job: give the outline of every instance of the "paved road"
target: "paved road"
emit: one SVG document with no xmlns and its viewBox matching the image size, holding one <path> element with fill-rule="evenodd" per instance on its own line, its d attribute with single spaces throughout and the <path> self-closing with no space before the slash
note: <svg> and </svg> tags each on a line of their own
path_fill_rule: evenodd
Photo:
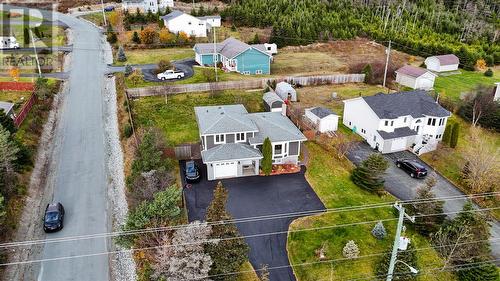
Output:
<svg viewBox="0 0 500 281">
<path fill-rule="evenodd" d="M 254 176 L 250 177 L 227 179 L 222 181 L 229 193 L 227 208 L 231 215 L 236 219 L 307 211 L 316 211 L 321 212 L 325 207 L 307 182 L 304 176 L 305 168 L 301 173 L 286 175 L 267 177 Z M 296 280 L 290 267 L 286 248 L 287 242 L 287 233 L 290 223 L 299 216 L 293 217 L 237 223 L 238 230 L 243 236 L 263 234 L 277 232 L 285 232 L 277 234 L 246 238 L 246 241 L 250 247 L 249 259 L 255 269 L 259 269 L 266 263 L 269 268 L 278 267 L 283 267 L 278 269 L 270 270 L 270 280 L 277 281 L 292 281 Z M 189 221 L 204 220 L 206 211 L 213 197 L 213 190 L 217 182 L 205 180 L 184 191 L 187 204 Z"/>
<path fill-rule="evenodd" d="M 66 212 L 64 229 L 60 232 L 46 235 L 46 239 L 108 232 L 107 202 L 105 160 L 103 101 L 103 85 L 106 66 L 101 49 L 104 45 L 99 30 L 87 23 L 67 15 L 59 15 L 59 19 L 69 26 L 74 32 L 74 51 L 72 55 L 71 70 L 68 81 L 69 89 L 61 106 L 61 116 L 55 132 L 55 146 L 52 163 L 55 168 L 50 172 L 49 181 L 53 188 L 53 201 L 59 201 L 65 206 Z M 109 279 L 108 257 L 104 255 L 42 262 L 37 269 L 37 281 L 63 281 L 74 280 L 105 281 Z M 93 239 L 49 244 L 44 247 L 41 259 L 50 259 L 69 256 L 101 253 L 108 250 L 107 240 Z"/>
<path fill-rule="evenodd" d="M 429 175 L 434 175 L 437 180 L 436 186 L 432 189 L 437 197 L 441 197 L 464 196 L 464 193 L 457 189 L 453 184 L 443 177 L 433 171 L 433 169 L 424 163 L 415 155 L 407 151 L 384 155 L 390 164 L 385 176 L 385 189 L 398 198 L 404 200 L 410 200 L 415 198 L 417 189 L 425 182 L 421 179 L 414 179 L 402 170 L 396 167 L 395 160 L 401 158 L 414 159 L 426 167 L 430 171 Z M 348 158 L 357 165 L 375 151 L 365 143 L 361 143 L 349 153 Z M 447 200 L 443 206 L 444 212 L 457 212 L 463 209 L 466 199 L 458 200 Z M 500 225 L 498 221 L 492 222 L 491 233 L 491 239 L 500 239 Z M 496 259 L 500 259 L 500 244 L 498 240 L 491 244 L 492 252 Z"/>
<path fill-rule="evenodd" d="M 63 52 L 70 52 L 74 49 L 72 45 L 70 46 L 63 46 L 43 47 L 37 47 L 37 51 L 38 53 L 42 51 Z M 4 49 L 0 51 L 3 53 L 26 53 L 33 54 L 34 52 L 34 48 L 30 47 L 29 48 L 9 49 Z"/>
</svg>

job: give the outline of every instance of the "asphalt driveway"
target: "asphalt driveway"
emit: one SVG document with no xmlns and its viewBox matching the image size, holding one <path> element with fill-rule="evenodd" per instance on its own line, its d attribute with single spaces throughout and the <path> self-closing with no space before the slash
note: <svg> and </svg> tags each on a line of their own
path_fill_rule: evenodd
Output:
<svg viewBox="0 0 500 281">
<path fill-rule="evenodd" d="M 304 174 L 305 168 L 300 173 L 267 177 L 256 176 L 221 180 L 229 193 L 227 207 L 230 214 L 236 219 L 307 211 L 324 210 L 324 206 L 305 179 Z M 270 270 L 270 281 L 285 281 L 296 280 L 290 266 L 286 249 L 287 233 L 290 223 L 299 216 L 293 217 L 272 219 L 256 221 L 242 222 L 236 224 L 242 236 L 256 235 L 269 233 L 282 232 L 286 233 L 244 238 L 250 247 L 249 259 L 255 269 L 259 269 L 266 263 L 269 268 L 286 266 L 278 269 Z M 218 181 L 208 181 L 204 179 L 199 183 L 194 185 L 190 188 L 185 188 L 184 193 L 187 205 L 189 221 L 204 220 L 206 211 L 213 197 L 213 191 Z"/>
<path fill-rule="evenodd" d="M 152 82 L 166 83 L 171 82 L 188 79 L 194 75 L 193 65 L 197 65 L 194 59 L 191 58 L 187 59 L 180 60 L 172 61 L 172 65 L 179 71 L 183 71 L 185 75 L 182 79 L 175 79 L 164 81 L 158 79 L 156 75 L 155 71 L 157 67 L 157 64 L 144 64 L 130 65 L 134 69 L 141 69 L 144 76 L 144 80 Z M 125 72 L 125 66 L 108 66 L 108 73 L 121 72 Z"/>
<path fill-rule="evenodd" d="M 385 181 L 385 190 L 401 200 L 410 200 L 415 198 L 418 187 L 424 184 L 425 179 L 415 179 L 410 177 L 407 173 L 400 169 L 395 165 L 395 161 L 400 158 L 413 159 L 426 167 L 429 172 L 429 176 L 435 176 L 437 181 L 433 191 L 437 197 L 442 197 L 465 196 L 462 192 L 450 182 L 439 174 L 432 168 L 427 165 L 411 152 L 406 151 L 396 153 L 384 154 L 384 156 L 389 162 L 389 166 L 384 177 Z M 357 147 L 353 148 L 347 156 L 355 165 L 358 165 L 371 154 L 375 152 L 368 144 L 363 142 L 358 144 Z M 462 210 L 467 198 L 461 199 L 446 200 L 443 208 L 445 212 L 457 212 Z M 491 234 L 492 239 L 500 238 L 500 226 L 497 221 L 492 223 Z M 493 255 L 498 259 L 500 256 L 500 243 L 497 242 L 491 245 Z M 450 217 L 455 217 L 453 213 Z"/>
</svg>

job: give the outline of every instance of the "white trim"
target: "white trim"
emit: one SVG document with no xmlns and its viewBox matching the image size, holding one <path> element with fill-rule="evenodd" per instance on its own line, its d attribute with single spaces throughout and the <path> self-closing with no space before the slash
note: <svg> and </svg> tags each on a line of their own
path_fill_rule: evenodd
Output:
<svg viewBox="0 0 500 281">
<path fill-rule="evenodd" d="M 214 134 L 214 144 L 225 144 L 226 142 L 226 137 L 225 135 L 227 134 L 222 133 L 220 134 Z M 219 137 L 219 140 L 220 141 L 217 141 L 217 137 Z M 220 140 L 221 139 L 220 136 L 222 136 L 222 140 Z"/>
</svg>

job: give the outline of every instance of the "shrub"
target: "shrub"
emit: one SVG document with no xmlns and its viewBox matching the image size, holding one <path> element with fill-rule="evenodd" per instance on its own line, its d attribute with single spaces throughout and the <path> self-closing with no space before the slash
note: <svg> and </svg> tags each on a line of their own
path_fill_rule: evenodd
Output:
<svg viewBox="0 0 500 281">
<path fill-rule="evenodd" d="M 464 269 L 458 270 L 457 274 L 460 281 L 475 281 L 479 280 L 484 281 L 496 281 L 500 280 L 499 271 L 497 267 L 491 262 L 483 263 L 484 261 L 478 259 L 474 259 L 472 263 L 480 263 L 482 264 L 475 264 L 468 267 L 467 264 L 463 264 Z"/>
<path fill-rule="evenodd" d="M 127 61 L 127 58 L 125 54 L 124 48 L 121 46 L 119 46 L 117 54 L 117 59 L 119 62 L 123 62 Z"/>
<path fill-rule="evenodd" d="M 175 35 L 169 32 L 169 30 L 165 28 L 162 28 L 159 33 L 159 41 L 164 44 L 173 43 L 175 40 Z"/>
<path fill-rule="evenodd" d="M 139 69 L 135 69 L 128 77 L 128 78 L 132 84 L 132 85 L 136 86 L 140 84 L 144 79 L 144 77 L 142 71 Z"/>
<path fill-rule="evenodd" d="M 263 144 L 262 149 L 263 158 L 262 161 L 262 170 L 265 175 L 270 175 L 272 171 L 272 145 L 270 139 L 266 137 Z"/>
<path fill-rule="evenodd" d="M 132 40 L 134 43 L 139 44 L 141 43 L 141 40 L 139 36 L 137 31 L 134 31 L 133 33 Z"/>
<path fill-rule="evenodd" d="M 373 82 L 373 72 L 371 64 L 367 64 L 363 67 L 362 72 L 364 75 L 365 73 L 365 78 L 364 82 L 368 84 L 374 83 Z"/>
<path fill-rule="evenodd" d="M 202 75 L 203 77 L 206 82 L 215 82 L 216 78 L 214 69 L 210 68 L 205 68 L 203 69 L 202 70 Z"/>
<path fill-rule="evenodd" d="M 132 75 L 133 70 L 132 66 L 128 65 L 125 66 L 125 70 L 124 72 L 125 76 L 127 76 L 128 77 L 131 73 Z"/>
<path fill-rule="evenodd" d="M 374 227 L 371 232 L 374 237 L 380 240 L 383 239 L 387 236 L 387 233 L 382 221 L 379 221 Z"/>
<path fill-rule="evenodd" d="M 140 38 L 142 43 L 145 44 L 152 44 L 157 40 L 158 36 L 158 32 L 156 32 L 153 28 L 149 27 L 146 27 L 145 29 L 140 32 Z"/>
<path fill-rule="evenodd" d="M 350 259 L 354 259 L 358 257 L 360 252 L 358 247 L 354 241 L 353 240 L 349 240 L 344 247 L 342 252 L 344 257 Z"/>
<path fill-rule="evenodd" d="M 485 76 L 488 77 L 492 77 L 494 74 L 491 68 L 488 68 L 484 73 Z"/>
<path fill-rule="evenodd" d="M 453 148 L 454 148 L 457 146 L 459 134 L 460 125 L 458 123 L 454 123 L 452 127 L 450 143 L 450 147 Z"/>
<path fill-rule="evenodd" d="M 130 124 L 126 124 L 124 127 L 124 130 L 123 135 L 127 138 L 131 137 L 133 133 L 132 126 Z"/>
<path fill-rule="evenodd" d="M 108 33 L 107 37 L 107 41 L 111 44 L 115 44 L 118 40 L 117 36 L 115 32 L 110 32 L 112 33 Z"/>
<path fill-rule="evenodd" d="M 449 146 L 450 145 L 451 135 L 452 128 L 452 124 L 448 123 L 446 126 L 443 136 L 442 142 L 447 145 Z"/>
<path fill-rule="evenodd" d="M 165 71 L 172 68 L 172 65 L 170 61 L 165 59 L 162 59 L 158 64 L 158 65 L 155 71 L 156 73 L 157 74 Z"/>
</svg>

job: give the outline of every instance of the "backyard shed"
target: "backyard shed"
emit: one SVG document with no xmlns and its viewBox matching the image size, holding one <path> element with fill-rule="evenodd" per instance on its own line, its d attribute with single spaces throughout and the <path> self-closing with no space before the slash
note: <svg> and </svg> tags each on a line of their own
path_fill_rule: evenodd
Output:
<svg viewBox="0 0 500 281">
<path fill-rule="evenodd" d="M 426 58 L 425 63 L 426 66 L 428 70 L 431 70 L 437 72 L 455 71 L 458 70 L 459 64 L 459 58 L 456 56 L 452 54 L 449 54 L 445 55 L 433 56 Z"/>
<path fill-rule="evenodd" d="M 321 107 L 310 108 L 305 110 L 305 115 L 307 119 L 311 122 L 316 125 L 318 130 L 322 133 L 336 131 L 338 127 L 338 122 L 339 116 L 334 113 L 334 112 L 327 108 Z"/>
<path fill-rule="evenodd" d="M 297 95 L 295 89 L 289 83 L 285 82 L 280 82 L 276 85 L 276 89 L 275 91 L 278 96 L 283 100 L 286 101 L 286 100 L 293 101 L 293 102 L 297 101 Z"/>
<path fill-rule="evenodd" d="M 14 109 L 14 104 L 12 103 L 1 101 L 0 102 L 0 111 L 2 111 L 8 116 L 14 117 L 14 112 L 13 107 Z"/>
<path fill-rule="evenodd" d="M 396 75 L 396 82 L 404 86 L 409 87 L 413 89 L 420 89 L 429 90 L 433 88 L 435 79 L 437 75 L 423 68 L 418 67 L 410 65 L 406 65 L 395 71 Z"/>
<path fill-rule="evenodd" d="M 272 112 L 282 112 L 282 110 L 284 102 L 283 101 L 276 93 L 272 92 L 268 92 L 263 95 L 263 101 L 264 107 L 267 111 Z"/>
</svg>

